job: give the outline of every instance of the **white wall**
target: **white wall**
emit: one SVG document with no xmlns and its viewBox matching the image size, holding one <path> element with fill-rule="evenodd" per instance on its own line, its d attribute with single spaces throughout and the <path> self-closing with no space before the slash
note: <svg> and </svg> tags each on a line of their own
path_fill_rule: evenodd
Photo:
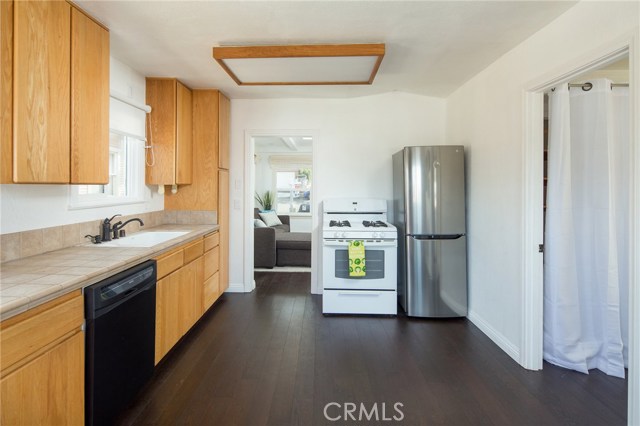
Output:
<svg viewBox="0 0 640 426">
<path fill-rule="evenodd" d="M 164 206 L 164 198 L 155 194 L 147 193 L 147 202 L 122 206 L 72 210 L 68 209 L 70 185 L 42 185 L 8 184 L 0 186 L 0 233 L 4 234 L 9 233 L 82 222 L 103 218 L 118 213 L 126 215 L 162 210 Z M 110 64 L 110 78 L 111 90 L 139 104 L 144 104 L 145 98 L 145 78 L 112 56 Z"/>
<path fill-rule="evenodd" d="M 531 88 L 532 81 L 542 82 L 565 75 L 583 65 L 593 53 L 618 40 L 636 37 L 639 25 L 638 3 L 581 2 L 470 80 L 447 99 L 447 143 L 467 145 L 469 295 L 470 317 L 517 361 L 521 349 L 522 329 L 523 259 L 527 248 L 523 247 L 523 170 L 524 166 L 523 147 L 523 91 Z"/>
<path fill-rule="evenodd" d="M 245 132 L 261 130 L 312 130 L 314 138 L 313 200 L 314 214 L 318 215 L 318 202 L 327 197 L 374 197 L 392 199 L 392 176 L 391 155 L 406 145 L 444 144 L 444 124 L 445 100 L 396 92 L 376 96 L 348 99 L 264 99 L 260 100 L 234 99 L 231 104 L 231 201 L 230 283 L 232 287 L 240 288 L 251 280 L 244 255 L 245 236 L 244 209 L 251 209 L 247 202 L 245 173 L 245 148 Z M 320 247 L 317 243 L 313 250 L 317 252 Z M 317 233 L 317 216 L 314 221 Z"/>
</svg>

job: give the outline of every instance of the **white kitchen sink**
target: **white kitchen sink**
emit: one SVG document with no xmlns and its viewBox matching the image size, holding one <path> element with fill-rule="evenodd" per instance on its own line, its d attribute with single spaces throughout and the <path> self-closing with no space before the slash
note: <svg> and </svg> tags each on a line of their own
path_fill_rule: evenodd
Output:
<svg viewBox="0 0 640 426">
<path fill-rule="evenodd" d="M 184 235 L 192 231 L 150 231 L 148 232 L 140 232 L 127 237 L 123 237 L 108 242 L 104 242 L 94 245 L 98 247 L 151 247 Z"/>
</svg>

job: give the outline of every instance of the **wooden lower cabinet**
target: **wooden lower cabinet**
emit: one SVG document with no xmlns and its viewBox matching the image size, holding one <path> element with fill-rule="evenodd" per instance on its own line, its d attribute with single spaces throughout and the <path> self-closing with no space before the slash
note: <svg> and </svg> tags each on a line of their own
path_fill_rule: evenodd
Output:
<svg viewBox="0 0 640 426">
<path fill-rule="evenodd" d="M 83 321 L 83 296 L 78 290 L 3 321 L 0 325 L 0 345 L 2 349 L 2 366 L 0 374 L 0 425 L 84 425 L 84 372 L 85 336 L 81 329 Z"/>
<path fill-rule="evenodd" d="M 220 232 L 215 232 L 204 237 L 204 246 L 205 252 L 203 256 L 204 262 L 204 272 L 203 297 L 202 301 L 203 305 L 203 312 L 207 311 L 219 297 L 222 292 L 220 285 Z"/>
<path fill-rule="evenodd" d="M 2 406 L 1 425 L 84 425 L 84 332 L 77 332 L 69 338 L 7 376 L 1 379 L 1 402 Z"/>
<path fill-rule="evenodd" d="M 219 246 L 214 246 L 211 250 L 206 252 L 203 257 L 205 261 L 204 268 L 204 279 L 211 277 L 215 273 L 219 271 L 220 257 L 220 250 Z"/>
<path fill-rule="evenodd" d="M 181 332 L 179 301 L 181 289 L 182 273 L 181 269 L 176 271 L 159 280 L 156 287 L 156 325 L 155 348 L 155 364 L 157 364 L 171 348 L 175 345 L 182 335 Z"/>
<path fill-rule="evenodd" d="M 158 278 L 156 292 L 156 324 L 155 363 L 157 364 L 200 318 L 219 296 L 218 286 L 211 278 L 212 273 L 217 275 L 218 263 L 218 247 L 217 238 L 211 240 L 208 236 L 179 247 L 163 255 L 157 259 L 158 267 Z M 212 242 L 215 241 L 215 247 Z"/>
<path fill-rule="evenodd" d="M 219 266 L 220 272 L 220 291 L 223 292 L 229 287 L 229 228 L 230 224 L 229 219 L 229 171 L 220 169 L 219 172 L 219 189 L 218 212 L 218 222 L 220 226 L 220 262 Z"/>
<path fill-rule="evenodd" d="M 201 255 L 200 257 L 190 263 L 182 268 L 183 273 L 182 284 L 183 291 L 180 295 L 179 302 L 179 311 L 182 332 L 184 336 L 202 315 L 202 294 L 203 272 L 203 259 Z"/>
<path fill-rule="evenodd" d="M 208 310 L 219 297 L 221 293 L 219 285 L 219 272 L 215 272 L 212 276 L 205 280 L 204 284 L 203 299 L 203 311 Z"/>
<path fill-rule="evenodd" d="M 200 257 L 163 278 L 157 282 L 156 297 L 156 330 L 155 363 L 158 363 L 202 315 L 202 293 L 200 289 L 202 281 L 202 257 Z"/>
</svg>

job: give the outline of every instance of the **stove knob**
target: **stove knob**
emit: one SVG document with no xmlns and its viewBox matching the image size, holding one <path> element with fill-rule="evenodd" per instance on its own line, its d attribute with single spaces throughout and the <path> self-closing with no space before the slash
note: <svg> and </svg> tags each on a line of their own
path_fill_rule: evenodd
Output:
<svg viewBox="0 0 640 426">
<path fill-rule="evenodd" d="M 339 232 L 335 232 L 334 235 L 335 238 L 340 238 L 340 234 Z"/>
</svg>

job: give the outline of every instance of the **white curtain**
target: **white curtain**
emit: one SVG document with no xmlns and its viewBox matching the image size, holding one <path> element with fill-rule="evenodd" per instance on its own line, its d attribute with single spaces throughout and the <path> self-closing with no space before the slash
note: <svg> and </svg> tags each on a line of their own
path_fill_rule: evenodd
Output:
<svg viewBox="0 0 640 426">
<path fill-rule="evenodd" d="M 565 83 L 549 94 L 549 133 L 547 203 L 545 233 L 544 286 L 544 359 L 554 364 L 586 373 L 594 367 L 610 375 L 624 378 L 627 363 L 628 333 L 628 283 L 630 218 L 629 211 L 630 185 L 629 101 L 627 88 L 611 88 L 611 81 L 604 79 L 589 81 L 594 85 L 588 92 L 578 88 L 569 89 Z"/>
</svg>

